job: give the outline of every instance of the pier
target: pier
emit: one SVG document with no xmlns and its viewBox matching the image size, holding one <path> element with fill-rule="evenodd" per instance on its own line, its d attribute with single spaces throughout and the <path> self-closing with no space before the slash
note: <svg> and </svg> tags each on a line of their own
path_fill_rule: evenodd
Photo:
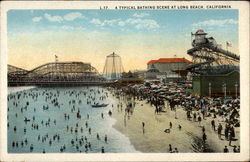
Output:
<svg viewBox="0 0 250 162">
<path fill-rule="evenodd" d="M 114 82 L 104 81 L 51 81 L 47 80 L 49 81 L 16 81 L 8 82 L 8 86 L 32 86 L 49 87 L 58 87 L 75 86 L 103 86 L 112 84 Z"/>
</svg>

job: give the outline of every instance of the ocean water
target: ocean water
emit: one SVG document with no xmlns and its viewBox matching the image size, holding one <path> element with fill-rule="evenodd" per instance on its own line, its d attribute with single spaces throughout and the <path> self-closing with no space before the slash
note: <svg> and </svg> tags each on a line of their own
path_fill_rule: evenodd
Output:
<svg viewBox="0 0 250 162">
<path fill-rule="evenodd" d="M 44 151 L 47 153 L 57 153 L 61 152 L 72 153 L 100 153 L 103 146 L 105 153 L 118 153 L 137 152 L 127 137 L 112 127 L 116 121 L 113 117 L 108 115 L 108 111 L 112 109 L 112 105 L 116 105 L 116 101 L 106 89 L 99 87 L 68 87 L 64 88 L 35 88 L 11 92 L 8 96 L 8 153 L 41 153 Z M 93 103 L 108 103 L 108 107 L 98 108 L 91 108 Z M 82 118 L 77 118 L 77 114 L 78 110 Z M 38 125 L 38 129 L 34 129 L 33 125 Z M 91 143 L 91 147 L 85 147 L 85 145 Z M 97 132 L 99 134 L 100 140 L 97 139 Z M 107 137 L 107 142 L 105 142 L 105 134 Z M 65 113 L 70 119 L 65 118 Z M 25 122 L 25 118 L 31 121 Z M 31 145 L 33 146 L 33 150 L 30 149 Z M 91 128 L 91 133 L 89 132 L 89 128 Z M 85 126 L 87 121 L 88 127 Z M 15 127 L 17 131 L 13 131 Z M 26 139 L 28 143 L 24 143 Z M 71 133 L 71 127 L 73 131 Z"/>
<path fill-rule="evenodd" d="M 18 87 L 8 87 L 8 94 L 15 93 L 21 91 L 27 90 L 30 89 L 35 88 L 35 86 L 20 86 Z"/>
</svg>

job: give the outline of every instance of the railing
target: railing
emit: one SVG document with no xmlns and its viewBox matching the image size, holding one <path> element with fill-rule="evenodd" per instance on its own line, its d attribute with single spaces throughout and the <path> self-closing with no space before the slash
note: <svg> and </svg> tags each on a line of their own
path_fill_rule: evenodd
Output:
<svg viewBox="0 0 250 162">
<path fill-rule="evenodd" d="M 8 84 L 9 86 L 26 85 L 102 85 L 106 84 L 113 83 L 112 81 L 107 81 L 106 79 L 97 77 L 93 77 L 75 78 L 38 78 L 20 77 L 9 77 L 8 80 Z"/>
</svg>

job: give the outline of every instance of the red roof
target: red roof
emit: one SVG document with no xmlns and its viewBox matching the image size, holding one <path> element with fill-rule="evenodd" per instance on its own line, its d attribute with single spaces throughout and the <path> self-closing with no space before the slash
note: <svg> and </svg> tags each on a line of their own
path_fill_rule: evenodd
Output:
<svg viewBox="0 0 250 162">
<path fill-rule="evenodd" d="M 184 58 L 161 58 L 157 60 L 151 60 L 146 64 L 160 63 L 179 63 L 177 62 L 181 63 L 179 62 L 185 62 L 191 64 L 189 63 L 193 63 L 192 62 Z"/>
</svg>

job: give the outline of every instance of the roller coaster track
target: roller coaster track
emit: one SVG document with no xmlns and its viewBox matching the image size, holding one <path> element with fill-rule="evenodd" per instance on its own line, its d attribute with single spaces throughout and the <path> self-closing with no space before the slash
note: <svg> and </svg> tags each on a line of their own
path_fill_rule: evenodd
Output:
<svg viewBox="0 0 250 162">
<path fill-rule="evenodd" d="M 194 48 L 193 48 L 187 51 L 188 54 L 193 57 L 202 59 L 206 60 L 206 61 L 194 64 L 191 65 L 187 67 L 187 70 L 191 70 L 197 67 L 199 67 L 203 65 L 210 64 L 215 61 L 215 58 L 211 56 L 204 56 L 196 54 L 195 53 L 195 52 L 200 51 L 203 49 L 200 47 L 196 47 Z"/>
<path fill-rule="evenodd" d="M 196 47 L 192 48 L 187 51 L 187 54 L 191 56 L 195 59 L 197 59 L 204 60 L 204 61 L 197 63 L 189 65 L 186 69 L 187 70 L 195 73 L 199 73 L 198 71 L 203 68 L 203 70 L 205 70 L 203 66 L 205 65 L 211 65 L 212 63 L 217 61 L 222 57 L 227 58 L 225 59 L 230 60 L 235 62 L 239 62 L 240 58 L 239 56 L 231 52 L 224 50 L 220 48 L 214 47 L 207 45 L 202 45 L 204 46 Z M 206 55 L 202 55 L 201 53 L 198 52 L 203 52 L 201 51 L 206 52 Z M 219 58 L 215 58 L 215 55 L 213 54 L 219 55 Z M 200 69 L 196 72 L 194 71 L 198 69 Z"/>
</svg>

